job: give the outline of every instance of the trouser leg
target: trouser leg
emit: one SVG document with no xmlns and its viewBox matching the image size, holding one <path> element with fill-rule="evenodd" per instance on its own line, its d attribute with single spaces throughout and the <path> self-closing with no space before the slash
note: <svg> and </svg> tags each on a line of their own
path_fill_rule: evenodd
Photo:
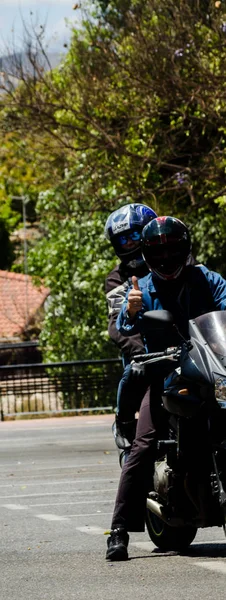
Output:
<svg viewBox="0 0 226 600">
<path fill-rule="evenodd" d="M 121 527 L 129 531 L 144 531 L 145 523 L 145 517 L 146 497 L 152 486 L 153 469 L 156 452 L 156 423 L 158 419 L 158 410 L 160 403 L 160 397 L 155 394 L 152 398 L 152 415 L 150 411 L 150 402 L 146 395 L 141 404 L 136 434 L 129 457 L 122 470 L 112 521 L 112 530 Z"/>
<path fill-rule="evenodd" d="M 119 456 L 119 461 L 121 468 L 128 459 L 131 449 L 133 441 L 135 438 L 136 434 L 137 420 L 134 415 L 132 420 L 125 422 L 120 422 L 116 416 L 115 429 L 114 435 L 116 444 L 118 448 Z M 150 390 L 149 386 L 144 396 L 144 397 L 149 404 L 150 398 Z M 139 403 L 139 411 L 141 406 L 142 398 Z M 127 445 L 127 441 L 129 442 L 129 446 Z M 121 434 L 120 436 L 119 431 Z M 113 427 L 114 430 L 114 424 Z"/>
</svg>

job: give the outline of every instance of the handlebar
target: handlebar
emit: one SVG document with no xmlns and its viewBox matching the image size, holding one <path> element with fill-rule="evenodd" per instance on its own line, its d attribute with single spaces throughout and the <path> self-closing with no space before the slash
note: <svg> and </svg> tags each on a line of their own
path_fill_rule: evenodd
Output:
<svg viewBox="0 0 226 600">
<path fill-rule="evenodd" d="M 181 347 L 179 346 L 177 347 L 171 347 L 161 352 L 150 353 L 144 354 L 134 355 L 132 362 L 139 363 L 137 362 L 142 362 L 142 363 L 156 359 L 162 359 L 175 356 L 175 359 L 179 357 L 181 352 Z"/>
</svg>

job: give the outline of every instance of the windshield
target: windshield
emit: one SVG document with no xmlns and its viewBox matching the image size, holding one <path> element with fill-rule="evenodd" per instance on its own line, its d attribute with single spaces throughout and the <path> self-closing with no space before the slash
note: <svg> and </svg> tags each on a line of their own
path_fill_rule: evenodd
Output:
<svg viewBox="0 0 226 600">
<path fill-rule="evenodd" d="M 194 321 L 198 327 L 202 335 L 215 354 L 223 356 L 226 356 L 226 311 L 217 311 L 215 312 L 211 312 L 200 316 L 194 319 Z"/>
</svg>

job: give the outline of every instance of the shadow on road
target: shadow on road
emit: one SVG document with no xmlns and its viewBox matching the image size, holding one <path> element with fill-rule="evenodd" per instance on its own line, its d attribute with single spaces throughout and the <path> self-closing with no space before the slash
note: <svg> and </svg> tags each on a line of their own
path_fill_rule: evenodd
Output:
<svg viewBox="0 0 226 600">
<path fill-rule="evenodd" d="M 202 543 L 196 543 L 190 546 L 185 552 L 181 553 L 183 556 L 202 557 L 226 557 L 226 542 L 218 543 L 211 543 L 211 544 L 207 542 L 206 543 L 200 542 Z"/>
<path fill-rule="evenodd" d="M 162 557 L 188 556 L 193 557 L 222 558 L 226 557 L 226 543 L 211 543 L 205 542 L 207 543 L 200 542 L 192 545 L 184 551 L 179 552 L 175 551 L 163 551 L 157 548 L 151 551 L 151 553 L 147 555 L 129 557 L 129 561 L 134 560 L 142 559 L 146 559 Z"/>
</svg>

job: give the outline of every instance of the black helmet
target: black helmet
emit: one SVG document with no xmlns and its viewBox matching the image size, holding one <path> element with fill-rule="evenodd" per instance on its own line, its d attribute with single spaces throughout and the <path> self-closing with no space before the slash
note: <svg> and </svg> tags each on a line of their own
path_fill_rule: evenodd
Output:
<svg viewBox="0 0 226 600">
<path fill-rule="evenodd" d="M 141 233 L 144 226 L 157 216 L 155 212 L 146 205 L 135 203 L 125 205 L 111 213 L 108 218 L 105 225 L 105 236 L 111 243 L 118 257 L 127 264 L 132 261 L 144 262 L 141 253 Z"/>
<path fill-rule="evenodd" d="M 176 218 L 168 216 L 156 218 L 150 223 L 145 226 L 142 233 L 141 247 L 143 256 L 150 269 L 160 278 L 166 280 L 176 279 L 180 274 L 186 264 L 189 264 L 191 257 L 191 241 L 189 232 L 187 227 L 183 222 Z"/>
</svg>

